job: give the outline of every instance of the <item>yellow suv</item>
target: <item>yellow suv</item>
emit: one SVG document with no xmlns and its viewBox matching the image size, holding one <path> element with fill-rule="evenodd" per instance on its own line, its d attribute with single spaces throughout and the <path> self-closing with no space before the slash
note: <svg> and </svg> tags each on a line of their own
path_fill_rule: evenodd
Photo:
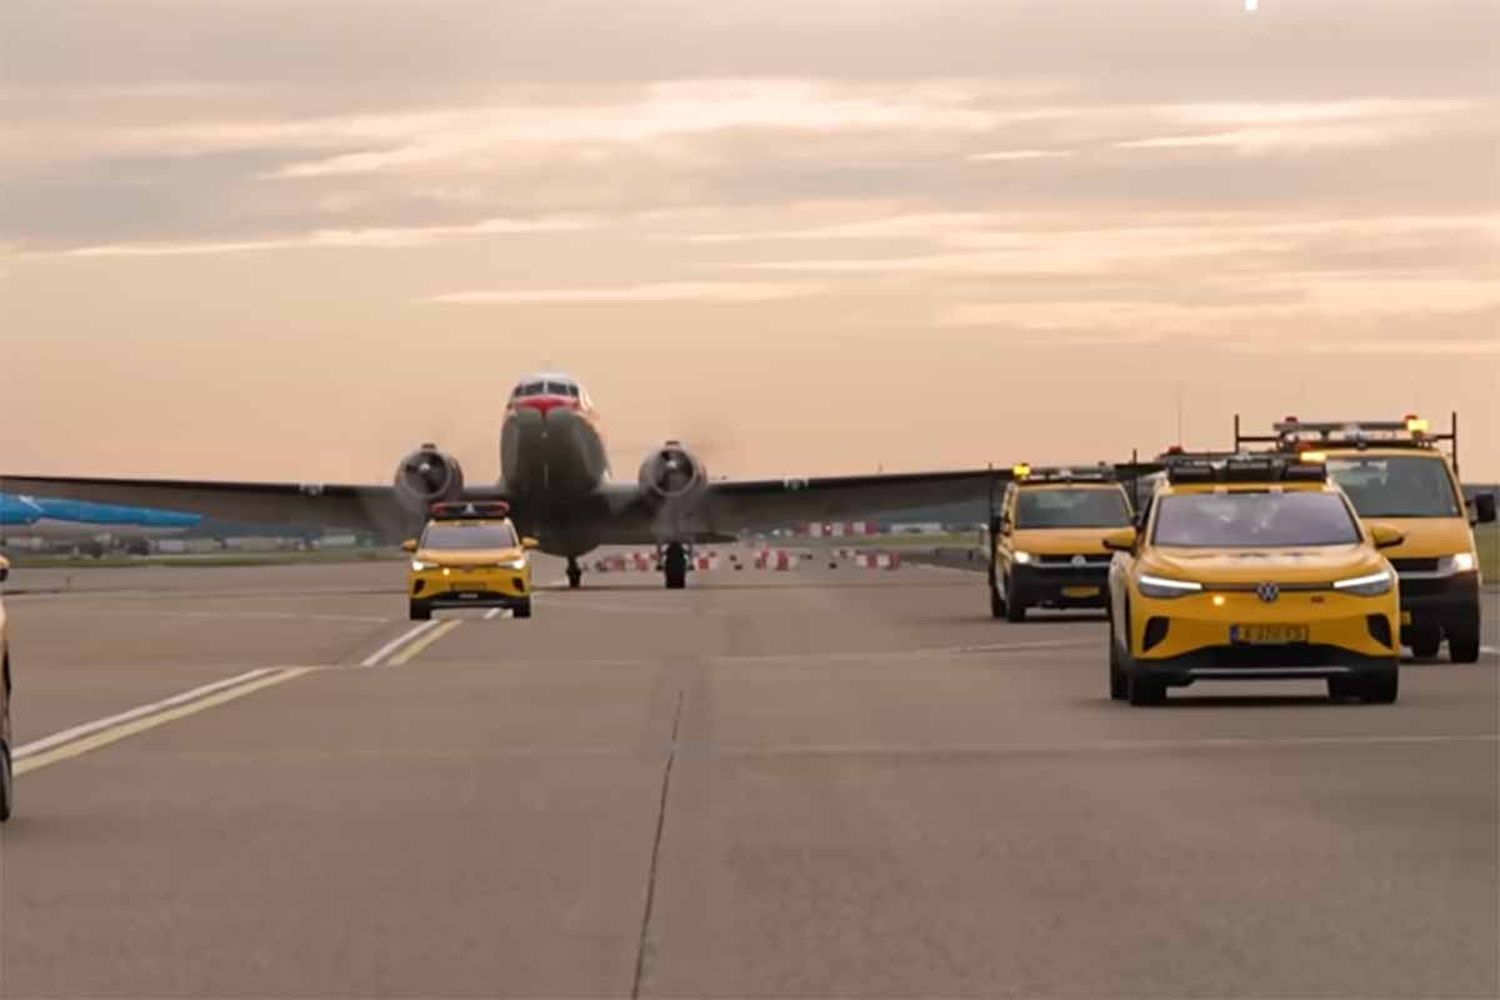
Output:
<svg viewBox="0 0 1500 1000">
<path fill-rule="evenodd" d="M 530 618 L 532 586 L 528 550 L 536 546 L 535 539 L 521 539 L 509 518 L 509 506 L 502 502 L 459 502 L 433 503 L 428 522 L 419 540 L 408 540 L 403 547 L 413 555 L 408 580 L 409 611 L 412 620 L 430 619 L 433 609 L 445 607 L 498 607 L 510 609 L 516 618 Z"/>
<path fill-rule="evenodd" d="M 1126 493 L 1109 466 L 1074 468 L 1032 468 L 1025 464 L 1015 466 L 998 510 L 992 517 L 989 583 L 992 616 L 1022 622 L 1029 607 L 1070 608 L 1103 608 L 1110 556 L 1103 543 L 1105 535 L 1131 523 L 1131 508 Z"/>
<path fill-rule="evenodd" d="M 1398 693 L 1399 599 L 1396 573 L 1379 550 L 1400 544 L 1402 533 L 1386 524 L 1362 524 L 1342 490 L 1327 481 L 1326 466 L 1286 456 L 1236 454 L 1216 459 L 1166 456 L 1166 479 L 1145 507 L 1139 525 L 1112 533 L 1104 542 L 1115 553 L 1109 573 L 1110 609 L 1109 682 L 1111 697 L 1139 705 L 1161 702 L 1168 688 L 1201 680 L 1304 678 L 1326 679 L 1329 696 L 1390 704 Z"/>
<path fill-rule="evenodd" d="M 1494 495 L 1480 495 L 1468 510 L 1453 460 L 1439 447 L 1442 442 L 1457 446 L 1457 418 L 1448 433 L 1432 433 L 1427 420 L 1408 414 L 1402 421 L 1302 422 L 1291 416 L 1274 426 L 1275 436 L 1247 437 L 1238 435 L 1236 442 L 1273 442 L 1281 452 L 1311 454 L 1326 461 L 1331 478 L 1341 486 L 1362 518 L 1390 524 L 1402 532 L 1406 541 L 1387 553 L 1400 578 L 1403 642 L 1419 657 L 1435 656 L 1446 638 L 1450 660 L 1456 663 L 1474 663 L 1480 655 L 1481 572 L 1471 524 L 1494 522 L 1496 515 Z"/>
<path fill-rule="evenodd" d="M 13 802 L 12 735 L 9 707 L 12 683 L 6 624 L 6 615 L 2 600 L 0 603 L 0 823 L 10 818 Z M 6 580 L 9 573 L 9 562 L 0 555 L 0 584 Z"/>
</svg>

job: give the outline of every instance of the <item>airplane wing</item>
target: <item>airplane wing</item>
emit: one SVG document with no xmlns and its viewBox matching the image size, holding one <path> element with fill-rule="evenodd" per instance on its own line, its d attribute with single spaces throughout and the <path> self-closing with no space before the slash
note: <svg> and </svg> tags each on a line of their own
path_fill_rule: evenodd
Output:
<svg viewBox="0 0 1500 1000">
<path fill-rule="evenodd" d="M 23 495 L 54 497 L 197 513 L 232 521 L 336 527 L 372 531 L 394 538 L 400 534 L 408 520 L 397 501 L 393 487 L 332 484 L 312 484 L 156 479 L 66 478 L 39 476 L 6 476 L 0 479 L 0 491 Z"/>
<path fill-rule="evenodd" d="M 638 544 L 669 540 L 696 541 L 723 540 L 745 530 L 800 522 L 852 518 L 933 505 L 969 502 L 992 503 L 1011 476 L 1010 470 L 983 470 L 709 482 L 696 493 L 677 502 L 657 502 L 633 484 L 614 487 L 609 520 L 600 533 L 601 541 L 617 544 Z"/>
</svg>

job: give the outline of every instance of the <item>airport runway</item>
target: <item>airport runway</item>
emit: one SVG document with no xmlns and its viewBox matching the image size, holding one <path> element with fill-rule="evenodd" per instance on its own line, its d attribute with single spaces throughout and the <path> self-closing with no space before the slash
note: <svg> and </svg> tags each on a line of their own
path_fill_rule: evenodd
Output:
<svg viewBox="0 0 1500 1000">
<path fill-rule="evenodd" d="M 1108 701 L 1100 620 L 1068 617 L 1012 626 L 990 620 L 981 576 L 933 568 L 703 572 L 672 593 L 651 574 L 590 575 L 585 591 L 543 593 L 529 622 L 465 611 L 417 628 L 405 619 L 402 563 L 82 572 L 17 570 L 8 599 L 17 682 L 18 814 L 0 835 L 0 997 L 543 997 L 706 996 L 1495 997 L 1500 991 L 1500 595 L 1490 590 L 1485 656 L 1479 665 L 1412 664 L 1397 706 L 1328 705 L 1316 684 L 1195 687 L 1150 710 Z"/>
</svg>

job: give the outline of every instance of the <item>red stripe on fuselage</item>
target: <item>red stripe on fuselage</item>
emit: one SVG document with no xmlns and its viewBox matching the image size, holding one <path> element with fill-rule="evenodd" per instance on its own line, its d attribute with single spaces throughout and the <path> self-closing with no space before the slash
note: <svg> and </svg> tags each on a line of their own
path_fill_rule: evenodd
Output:
<svg viewBox="0 0 1500 1000">
<path fill-rule="evenodd" d="M 516 410 L 524 408 L 540 411 L 544 416 L 555 409 L 567 409 L 576 410 L 580 408 L 579 400 L 568 396 L 552 395 L 533 395 L 512 400 L 511 409 Z"/>
</svg>

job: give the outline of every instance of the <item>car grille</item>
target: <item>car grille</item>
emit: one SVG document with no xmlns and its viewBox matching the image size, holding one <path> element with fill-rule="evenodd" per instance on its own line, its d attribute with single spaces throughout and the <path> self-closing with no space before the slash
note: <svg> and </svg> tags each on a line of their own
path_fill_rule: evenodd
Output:
<svg viewBox="0 0 1500 1000">
<path fill-rule="evenodd" d="M 1390 561 L 1398 573 L 1407 572 L 1436 572 L 1439 566 L 1439 558 L 1397 558 Z"/>
<path fill-rule="evenodd" d="M 1062 555 L 1042 555 L 1038 557 L 1038 565 L 1051 567 L 1072 566 L 1076 556 L 1072 554 Z M 1084 566 L 1095 567 L 1108 566 L 1111 560 L 1111 556 L 1107 554 L 1083 554 Z"/>
</svg>

